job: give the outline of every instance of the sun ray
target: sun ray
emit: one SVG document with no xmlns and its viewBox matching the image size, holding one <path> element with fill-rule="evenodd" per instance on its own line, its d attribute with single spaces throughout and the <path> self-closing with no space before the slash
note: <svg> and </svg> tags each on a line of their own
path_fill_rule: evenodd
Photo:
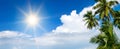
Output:
<svg viewBox="0 0 120 49">
<path fill-rule="evenodd" d="M 38 25 L 38 29 L 39 27 L 43 32 L 47 32 L 45 28 L 40 25 Z"/>
</svg>

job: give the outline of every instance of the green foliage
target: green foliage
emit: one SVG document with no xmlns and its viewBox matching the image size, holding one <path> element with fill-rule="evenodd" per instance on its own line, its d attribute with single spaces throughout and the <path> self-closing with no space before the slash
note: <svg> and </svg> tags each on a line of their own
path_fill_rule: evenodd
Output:
<svg viewBox="0 0 120 49">
<path fill-rule="evenodd" d="M 115 11 L 116 16 L 114 18 L 114 25 L 120 29 L 120 11 Z"/>
<path fill-rule="evenodd" d="M 98 44 L 100 45 L 96 48 L 99 49 L 120 49 L 120 43 L 117 36 L 116 35 L 113 31 L 113 25 L 108 22 L 104 22 L 103 26 L 102 24 L 100 31 L 102 32 L 100 34 L 90 39 L 92 40 L 89 42 Z"/>
<path fill-rule="evenodd" d="M 88 11 L 87 14 L 84 15 L 85 20 L 83 21 L 86 21 L 87 27 L 87 28 L 92 29 L 92 28 L 97 26 L 98 24 L 97 20 L 94 16 L 93 14 L 92 16 L 92 11 Z"/>
<path fill-rule="evenodd" d="M 97 9 L 97 12 L 96 10 L 95 14 L 99 14 L 99 18 L 102 19 L 109 19 L 110 18 L 109 14 L 112 14 L 112 16 L 115 16 L 113 9 L 111 8 L 114 4 L 115 5 L 119 3 L 116 1 L 111 1 L 107 2 L 106 0 L 97 0 L 97 2 L 99 2 L 95 7 L 94 5 L 93 9 Z"/>
<path fill-rule="evenodd" d="M 117 4 L 118 4 L 118 2 L 114 0 L 113 1 L 109 1 L 109 2 L 106 0 L 96 0 L 94 1 L 99 2 L 95 7 L 94 5 L 93 9 L 96 9 L 95 13 L 93 16 L 92 11 L 88 11 L 87 14 L 84 15 L 84 16 L 87 26 L 88 29 L 92 29 L 94 27 L 99 26 L 100 27 L 99 31 L 102 32 L 100 34 L 92 38 L 91 38 L 90 42 L 93 43 L 98 44 L 98 45 L 97 49 L 120 49 L 120 43 L 118 38 L 115 32 L 114 31 L 114 26 L 120 29 L 120 11 L 117 11 L 113 10 L 113 8 L 112 7 Z M 97 15 L 97 13 L 99 17 L 97 20 L 95 16 Z M 98 26 L 98 22 L 101 22 L 100 26 L 99 24 Z"/>
</svg>

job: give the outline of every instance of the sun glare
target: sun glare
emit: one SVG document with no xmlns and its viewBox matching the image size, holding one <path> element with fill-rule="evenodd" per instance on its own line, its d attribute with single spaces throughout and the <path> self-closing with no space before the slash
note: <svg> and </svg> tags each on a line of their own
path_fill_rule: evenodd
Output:
<svg viewBox="0 0 120 49">
<path fill-rule="evenodd" d="M 37 26 L 38 22 L 39 24 L 39 19 L 37 15 L 32 13 L 30 15 L 29 13 L 26 17 L 25 21 L 27 25 L 32 27 Z"/>
<path fill-rule="evenodd" d="M 28 9 L 28 12 L 25 11 L 19 8 L 20 12 L 22 12 L 22 13 L 25 17 L 25 18 L 22 22 L 26 24 L 25 32 L 29 31 L 27 30 L 29 29 L 33 29 L 31 30 L 33 33 L 33 34 L 34 39 L 37 35 L 38 28 L 39 30 L 42 29 L 40 30 L 46 32 L 46 31 L 43 27 L 42 25 L 41 27 L 41 24 L 43 17 L 41 17 L 41 15 L 40 11 L 41 5 L 37 10 L 35 7 L 34 11 L 29 3 Z M 39 49 L 39 45 L 37 45 L 37 41 L 35 39 L 35 43 L 37 47 L 37 49 Z M 33 6 L 33 8 L 34 8 L 34 7 Z"/>
</svg>

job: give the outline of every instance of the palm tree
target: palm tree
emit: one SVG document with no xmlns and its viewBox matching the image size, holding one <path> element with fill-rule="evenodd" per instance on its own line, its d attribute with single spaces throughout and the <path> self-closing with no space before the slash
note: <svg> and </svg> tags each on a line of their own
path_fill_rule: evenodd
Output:
<svg viewBox="0 0 120 49">
<path fill-rule="evenodd" d="M 106 48 L 106 45 L 105 45 L 108 39 L 106 35 L 107 34 L 101 33 L 100 34 L 90 39 L 92 40 L 90 42 L 92 43 L 99 44 L 97 48 L 98 49 L 102 49 Z"/>
<path fill-rule="evenodd" d="M 119 28 L 120 28 L 120 23 L 119 19 L 116 18 L 118 18 L 120 14 L 117 12 L 113 10 L 112 6 L 116 4 L 118 4 L 118 2 L 117 1 L 113 1 L 101 0 L 94 0 L 98 2 L 98 4 L 92 8 L 97 10 L 96 11 L 94 15 L 92 15 L 92 12 L 87 12 L 87 15 L 86 13 L 84 17 L 88 28 L 88 29 L 92 29 L 93 27 L 100 26 L 100 28 L 101 29 L 99 29 L 101 33 L 98 35 L 90 39 L 92 40 L 89 42 L 99 44 L 97 48 L 98 49 L 120 49 L 120 44 L 116 35 L 113 29 L 115 25 L 116 26 Z M 94 17 L 98 14 L 99 19 L 96 19 L 96 17 Z M 101 24 L 99 25 L 98 26 L 98 22 L 101 22 Z"/>
<path fill-rule="evenodd" d="M 93 9 L 97 9 L 95 13 L 95 14 L 99 14 L 99 18 L 102 19 L 110 19 L 109 13 L 110 14 L 112 14 L 110 15 L 115 16 L 114 11 L 112 8 L 113 4 L 114 5 L 119 3 L 116 1 L 111 1 L 107 2 L 107 0 L 97 0 L 95 1 L 99 2 L 95 7 L 94 5 Z"/>
<path fill-rule="evenodd" d="M 98 24 L 97 20 L 94 16 L 93 14 L 92 16 L 92 11 L 88 11 L 87 14 L 84 15 L 85 20 L 83 21 L 86 21 L 87 27 L 87 28 L 92 29 L 92 28 L 97 26 Z"/>
<path fill-rule="evenodd" d="M 114 37 L 115 38 L 110 38 L 109 36 L 104 33 L 100 33 L 100 34 L 90 39 L 92 40 L 90 42 L 92 43 L 99 44 L 97 48 L 98 49 L 120 49 L 120 41 L 119 43 L 117 38 L 115 33 L 114 35 L 113 33 Z"/>
<path fill-rule="evenodd" d="M 107 21 L 103 23 L 100 29 L 101 33 L 98 35 L 90 39 L 92 40 L 89 42 L 94 43 L 98 44 L 97 43 L 100 45 L 96 48 L 99 49 L 120 49 L 120 42 L 118 41 L 118 37 L 116 35 L 113 31 L 113 25 Z M 110 35 L 110 33 L 111 33 L 111 34 Z"/>
</svg>

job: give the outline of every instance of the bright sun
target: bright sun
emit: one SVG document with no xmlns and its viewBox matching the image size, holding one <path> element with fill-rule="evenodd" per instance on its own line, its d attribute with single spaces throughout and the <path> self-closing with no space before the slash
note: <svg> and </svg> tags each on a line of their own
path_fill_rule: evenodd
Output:
<svg viewBox="0 0 120 49">
<path fill-rule="evenodd" d="M 39 22 L 39 19 L 37 15 L 32 13 L 27 15 L 25 20 L 26 24 L 32 27 L 36 26 Z"/>
<path fill-rule="evenodd" d="M 41 27 L 40 24 L 42 19 L 41 16 L 40 12 L 40 8 L 36 9 L 38 8 L 35 8 L 34 11 L 29 3 L 28 10 L 27 12 L 21 9 L 19 9 L 21 13 L 22 11 L 22 13 L 25 17 L 25 18 L 22 22 L 26 24 L 27 28 L 29 28 L 29 27 L 34 29 L 40 27 Z"/>
</svg>

